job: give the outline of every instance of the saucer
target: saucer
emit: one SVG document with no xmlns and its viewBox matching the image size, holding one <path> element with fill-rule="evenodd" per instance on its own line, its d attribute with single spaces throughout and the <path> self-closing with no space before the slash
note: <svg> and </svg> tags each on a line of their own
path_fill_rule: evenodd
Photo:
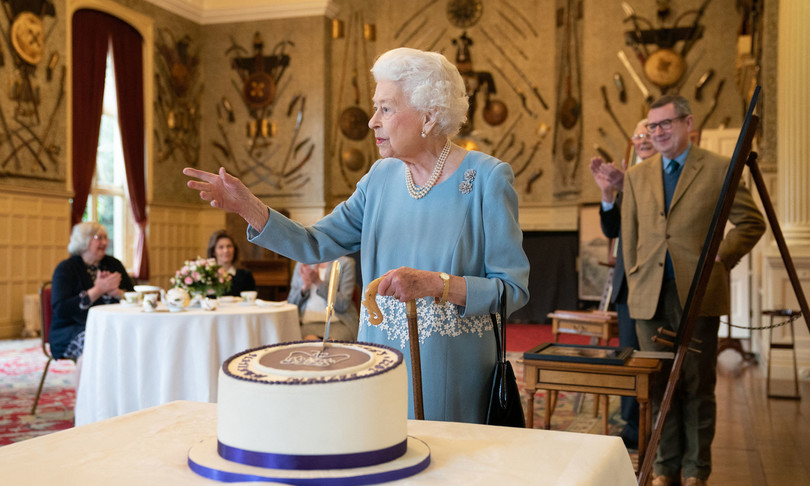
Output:
<svg viewBox="0 0 810 486">
<path fill-rule="evenodd" d="M 134 291 L 143 293 L 150 292 L 160 292 L 161 288 L 161 287 L 157 286 L 147 285 L 137 285 L 133 287 Z"/>
<path fill-rule="evenodd" d="M 255 301 L 255 305 L 256 305 L 260 307 L 279 307 L 285 304 L 287 302 L 285 301 L 269 301 L 258 299 Z"/>
</svg>

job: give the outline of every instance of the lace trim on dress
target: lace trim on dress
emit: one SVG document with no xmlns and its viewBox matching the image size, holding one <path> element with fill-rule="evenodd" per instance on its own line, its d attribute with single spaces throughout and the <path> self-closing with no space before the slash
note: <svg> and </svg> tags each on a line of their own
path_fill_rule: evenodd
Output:
<svg viewBox="0 0 810 486">
<path fill-rule="evenodd" d="M 456 305 L 448 301 L 441 305 L 435 302 L 434 297 L 416 299 L 420 343 L 424 343 L 426 339 L 435 334 L 440 336 L 455 337 L 465 334 L 476 334 L 483 338 L 484 331 L 492 331 L 492 324 L 489 315 L 483 315 L 464 317 L 459 316 Z M 383 296 L 377 295 L 376 300 L 383 315 L 383 322 L 376 327 L 368 322 L 368 313 L 366 307 L 361 305 L 361 322 L 365 325 L 379 328 L 379 330 L 386 333 L 389 340 L 398 340 L 403 350 L 409 341 L 407 317 L 404 303 L 399 301 L 391 296 Z"/>
</svg>

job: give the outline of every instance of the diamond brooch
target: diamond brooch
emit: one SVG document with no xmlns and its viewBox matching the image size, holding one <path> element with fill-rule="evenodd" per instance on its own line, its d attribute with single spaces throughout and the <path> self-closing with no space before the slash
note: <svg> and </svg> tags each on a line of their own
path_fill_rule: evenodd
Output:
<svg viewBox="0 0 810 486">
<path fill-rule="evenodd" d="M 464 172 L 463 180 L 459 186 L 459 191 L 463 194 L 469 194 L 472 190 L 472 184 L 476 176 L 476 171 L 473 169 L 469 169 Z"/>
</svg>

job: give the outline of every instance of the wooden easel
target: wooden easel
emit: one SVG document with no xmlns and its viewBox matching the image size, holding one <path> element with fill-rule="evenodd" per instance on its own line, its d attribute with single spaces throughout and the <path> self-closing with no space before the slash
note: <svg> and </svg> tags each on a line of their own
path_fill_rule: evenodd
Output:
<svg viewBox="0 0 810 486">
<path fill-rule="evenodd" d="M 672 367 L 659 411 L 654 423 L 647 453 L 645 455 L 638 479 L 638 485 L 645 485 L 649 482 L 657 449 L 661 436 L 663 424 L 670 407 L 693 333 L 697 317 L 712 269 L 744 167 L 748 166 L 761 199 L 768 220 L 806 324 L 810 331 L 810 311 L 777 219 L 764 180 L 756 162 L 757 154 L 751 151 L 752 143 L 760 118 L 753 114 L 761 88 L 757 86 L 752 97 L 726 176 L 721 194 L 717 204 L 704 248 L 698 263 L 698 269 L 693 279 L 685 305 L 675 344 L 677 346 Z M 744 164 L 738 161 L 745 160 Z"/>
</svg>

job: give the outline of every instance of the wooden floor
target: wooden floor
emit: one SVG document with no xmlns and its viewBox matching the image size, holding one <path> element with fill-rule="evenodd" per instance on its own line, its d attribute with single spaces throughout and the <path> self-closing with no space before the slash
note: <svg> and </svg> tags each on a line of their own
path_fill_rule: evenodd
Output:
<svg viewBox="0 0 810 486">
<path fill-rule="evenodd" d="M 802 400 L 767 399 L 764 374 L 757 366 L 746 363 L 739 354 L 732 350 L 725 350 L 719 357 L 716 393 L 718 414 L 716 433 L 712 449 L 713 472 L 709 480 L 710 486 L 749 486 L 810 485 L 810 381 L 799 382 Z M 772 382 L 771 392 L 792 393 L 792 382 Z"/>
</svg>

